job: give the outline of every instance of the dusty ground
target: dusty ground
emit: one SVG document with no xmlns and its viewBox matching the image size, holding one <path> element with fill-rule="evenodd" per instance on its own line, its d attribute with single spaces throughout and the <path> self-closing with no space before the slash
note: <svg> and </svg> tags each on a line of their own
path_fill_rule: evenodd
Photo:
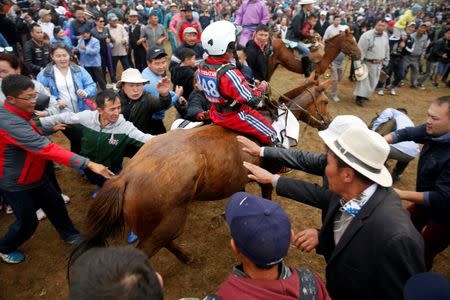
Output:
<svg viewBox="0 0 450 300">
<path fill-rule="evenodd" d="M 170 253 L 164 249 L 151 259 L 152 264 L 164 276 L 165 288 L 166 299 L 177 299 L 183 297 L 201 297 L 214 291 L 225 278 L 236 261 L 229 250 L 229 234 L 225 223 L 215 229 L 211 227 L 211 219 L 221 213 L 225 204 L 225 200 L 213 202 L 193 203 L 185 232 L 177 241 L 197 259 L 192 266 L 183 265 Z M 43 220 L 32 238 L 19 248 L 26 254 L 26 261 L 18 265 L 10 265 L 0 262 L 0 299 L 61 299 L 66 298 L 68 288 L 65 277 L 66 259 L 70 248 L 59 239 L 56 232 L 47 219 Z M 345 76 L 340 89 L 341 102 L 337 103 L 330 101 L 330 110 L 333 115 L 344 114 L 354 114 L 369 122 L 378 112 L 387 107 L 407 107 L 413 121 L 417 124 L 424 122 L 427 108 L 432 100 L 438 96 L 450 93 L 448 88 L 433 89 L 428 86 L 426 91 L 412 90 L 406 87 L 398 89 L 398 96 L 373 96 L 371 101 L 362 109 L 354 104 L 352 94 L 354 84 L 348 81 Z M 67 207 L 71 217 L 78 228 L 82 229 L 88 201 L 94 201 L 89 197 L 94 187 L 79 177 L 71 170 L 65 168 L 57 172 L 59 181 L 65 194 L 70 196 L 72 200 Z M 291 218 L 294 230 L 298 231 L 307 228 L 320 226 L 320 214 L 317 210 L 284 198 L 275 196 L 274 198 L 285 208 Z M 287 260 L 290 265 L 312 268 L 324 279 L 324 260 L 314 253 L 302 253 L 295 249 L 291 249 Z M 298 85 L 304 77 L 279 68 L 271 81 L 276 93 L 284 92 Z M 302 138 L 299 148 L 314 151 L 321 151 L 321 145 L 315 129 L 309 128 L 302 124 Z M 450 277 L 450 250 L 448 249 L 437 257 L 433 271 L 438 272 Z M 407 169 L 402 179 L 396 186 L 402 189 L 414 189 L 417 159 Z M 0 212 L 0 232 L 3 233 L 15 217 Z M 289 176 L 313 182 L 320 183 L 322 179 L 299 172 L 293 172 Z M 112 243 L 126 246 L 125 237 L 119 237 Z M 57 134 L 55 141 L 67 146 L 65 138 Z M 256 185 L 248 185 L 248 192 L 259 193 Z M 173 121 L 174 113 L 171 109 L 168 120 Z"/>
</svg>

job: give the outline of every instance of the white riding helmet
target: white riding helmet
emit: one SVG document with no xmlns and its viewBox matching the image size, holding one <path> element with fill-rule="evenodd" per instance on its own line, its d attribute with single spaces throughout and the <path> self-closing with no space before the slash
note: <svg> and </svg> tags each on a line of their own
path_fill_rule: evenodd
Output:
<svg viewBox="0 0 450 300">
<path fill-rule="evenodd" d="M 209 55 L 221 55 L 225 54 L 230 43 L 236 41 L 236 27 L 229 21 L 222 20 L 212 23 L 205 28 L 201 36 L 201 41 L 203 47 Z"/>
</svg>

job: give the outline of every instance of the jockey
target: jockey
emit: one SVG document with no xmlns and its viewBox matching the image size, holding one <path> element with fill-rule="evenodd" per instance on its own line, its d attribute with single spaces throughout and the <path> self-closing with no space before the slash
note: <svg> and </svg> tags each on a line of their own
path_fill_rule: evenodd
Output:
<svg viewBox="0 0 450 300">
<path fill-rule="evenodd" d="M 198 80 L 206 97 L 212 104 L 210 111 L 210 118 L 216 124 L 230 129 L 257 137 L 260 142 L 266 145 L 276 143 L 277 139 L 275 131 L 268 121 L 261 116 L 257 111 L 252 108 L 258 105 L 268 90 L 268 82 L 262 81 L 258 88 L 252 90 L 241 73 L 230 61 L 233 57 L 235 51 L 236 41 L 236 27 L 230 22 L 222 20 L 211 24 L 204 30 L 201 38 L 202 44 L 209 56 L 198 66 Z"/>
<path fill-rule="evenodd" d="M 289 26 L 287 31 L 286 38 L 289 42 L 295 42 L 297 48 L 302 55 L 302 59 L 301 57 L 305 77 L 309 77 L 310 73 L 310 61 L 309 57 L 310 51 L 306 45 L 301 41 L 306 37 L 302 34 L 302 30 L 307 29 L 303 27 L 307 22 L 309 18 L 313 13 L 314 8 L 313 5 L 317 1 L 313 0 L 302 0 L 298 3 L 302 8 L 298 14 L 294 17 L 292 22 Z M 314 26 L 311 27 L 314 28 Z"/>
</svg>

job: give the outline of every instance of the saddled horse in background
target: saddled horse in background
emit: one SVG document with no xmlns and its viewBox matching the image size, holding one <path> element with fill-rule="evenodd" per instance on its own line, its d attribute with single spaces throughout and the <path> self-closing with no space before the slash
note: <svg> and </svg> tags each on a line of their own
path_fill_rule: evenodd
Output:
<svg viewBox="0 0 450 300">
<path fill-rule="evenodd" d="M 86 219 L 85 241 L 77 248 L 71 257 L 70 262 L 89 248 L 97 246 L 106 246 L 108 237 L 122 231 L 126 222 L 139 238 L 137 247 L 142 250 L 150 257 L 157 253 L 164 246 L 183 262 L 187 263 L 191 259 L 173 242 L 182 232 L 186 221 L 189 203 L 194 200 L 206 201 L 222 199 L 244 189 L 249 180 L 247 171 L 243 166 L 243 161 L 247 161 L 260 165 L 262 160 L 244 153 L 236 139 L 238 133 L 216 125 L 208 125 L 202 127 L 186 130 L 176 130 L 157 136 L 143 146 L 118 175 L 107 181 L 90 205 Z M 319 128 L 330 121 L 330 116 L 327 110 L 328 99 L 324 91 L 332 85 L 330 80 L 319 85 L 315 81 L 309 80 L 302 86 L 284 95 L 282 100 L 297 118 Z M 266 186 L 264 197 L 270 197 L 272 191 L 271 186 Z"/>
<path fill-rule="evenodd" d="M 316 78 L 323 74 L 332 62 L 338 55 L 341 52 L 349 56 L 353 59 L 356 60 L 361 58 L 361 52 L 352 33 L 347 29 L 346 31 L 336 35 L 326 40 L 324 49 L 325 53 L 322 59 L 316 65 L 314 69 L 316 73 Z M 294 50 L 287 48 L 281 39 L 274 39 L 272 42 L 273 54 L 269 56 L 268 69 L 268 79 L 269 81 L 278 65 L 280 64 L 290 71 L 297 73 L 304 74 L 303 66 L 301 60 L 297 59 L 294 54 Z"/>
</svg>

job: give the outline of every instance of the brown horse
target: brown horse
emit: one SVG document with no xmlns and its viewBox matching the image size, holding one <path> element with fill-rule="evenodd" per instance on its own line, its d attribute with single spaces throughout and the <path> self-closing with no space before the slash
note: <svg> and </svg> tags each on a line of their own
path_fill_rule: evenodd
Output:
<svg viewBox="0 0 450 300">
<path fill-rule="evenodd" d="M 331 63 L 338 55 L 341 51 L 355 60 L 360 59 L 361 55 L 360 50 L 352 33 L 348 30 L 345 31 L 330 38 L 325 41 L 325 54 L 319 63 L 315 65 L 316 78 L 323 74 Z M 297 73 L 304 74 L 303 66 L 300 60 L 295 58 L 293 49 L 288 49 L 281 39 L 274 39 L 272 42 L 273 52 L 268 61 L 268 79 L 269 81 L 278 65 L 280 64 L 290 71 Z"/>
<path fill-rule="evenodd" d="M 86 220 L 85 240 L 72 255 L 71 261 L 90 247 L 99 246 L 106 246 L 106 238 L 121 231 L 126 222 L 139 238 L 138 247 L 151 257 L 164 246 L 183 262 L 189 262 L 190 258 L 173 241 L 182 233 L 186 220 L 189 202 L 196 200 L 200 201 L 222 199 L 244 189 L 249 180 L 247 171 L 243 166 L 243 160 L 260 165 L 260 160 L 243 152 L 236 139 L 237 133 L 215 125 L 210 125 L 188 130 L 175 130 L 156 137 L 144 145 L 122 170 L 120 174 L 107 181 L 90 205 Z M 328 99 L 323 92 L 331 85 L 329 81 L 318 85 L 313 81 L 308 81 L 305 85 L 295 90 L 298 96 L 290 101 L 285 98 L 286 105 L 296 117 L 316 126 L 324 125 L 319 120 L 329 121 L 330 117 L 327 110 Z M 270 196 L 272 186 L 266 188 L 266 197 Z"/>
</svg>

